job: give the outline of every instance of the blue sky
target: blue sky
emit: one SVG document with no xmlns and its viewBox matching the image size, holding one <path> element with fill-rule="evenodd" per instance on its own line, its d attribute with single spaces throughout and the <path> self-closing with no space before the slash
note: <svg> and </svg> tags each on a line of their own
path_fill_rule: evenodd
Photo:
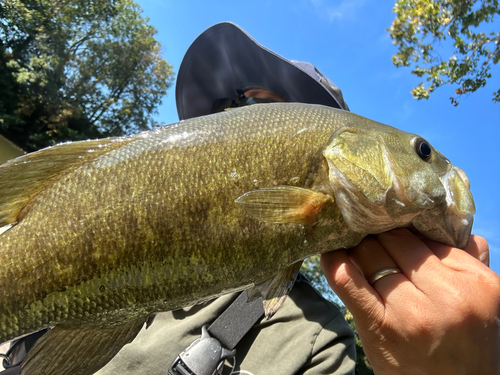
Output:
<svg viewBox="0 0 500 375">
<path fill-rule="evenodd" d="M 452 106 L 449 99 L 455 91 L 452 87 L 441 87 L 426 101 L 418 101 L 412 98 L 410 90 L 420 82 L 407 68 L 395 68 L 390 58 L 396 51 L 386 30 L 393 21 L 393 1 L 367 0 L 285 0 L 225 1 L 187 0 L 183 1 L 165 0 L 136 0 L 144 10 L 143 14 L 158 31 L 156 37 L 163 46 L 163 55 L 174 67 L 177 73 L 184 54 L 193 40 L 208 27 L 221 21 L 230 21 L 239 25 L 263 45 L 286 58 L 311 62 L 342 89 L 346 101 L 353 112 L 422 136 L 430 142 L 456 165 L 462 168 L 469 176 L 477 210 L 473 232 L 484 236 L 490 244 L 491 267 L 500 274 L 500 204 L 499 191 L 500 105 L 491 102 L 492 92 L 500 89 L 500 66 L 495 67 L 491 81 L 485 88 L 462 100 L 458 107 Z M 175 93 L 173 85 L 159 110 L 158 120 L 168 124 L 178 121 L 175 103 Z"/>
</svg>

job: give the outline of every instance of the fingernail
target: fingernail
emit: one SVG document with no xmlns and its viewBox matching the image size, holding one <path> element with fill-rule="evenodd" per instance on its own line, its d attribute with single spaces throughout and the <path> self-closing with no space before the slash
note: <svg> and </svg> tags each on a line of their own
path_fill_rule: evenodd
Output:
<svg viewBox="0 0 500 375">
<path fill-rule="evenodd" d="M 483 252 L 479 254 L 479 260 L 484 264 L 489 267 L 489 252 Z"/>
</svg>

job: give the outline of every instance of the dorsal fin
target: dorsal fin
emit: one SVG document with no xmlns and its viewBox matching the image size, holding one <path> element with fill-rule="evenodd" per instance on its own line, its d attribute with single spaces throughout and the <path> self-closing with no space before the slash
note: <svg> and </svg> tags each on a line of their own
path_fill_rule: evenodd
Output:
<svg viewBox="0 0 500 375">
<path fill-rule="evenodd" d="M 18 215 L 31 198 L 63 175 L 67 174 L 86 162 L 114 149 L 121 147 L 138 138 L 134 137 L 120 137 L 65 143 L 37 151 L 8 161 L 0 165 L 0 227 L 18 221 Z"/>
</svg>

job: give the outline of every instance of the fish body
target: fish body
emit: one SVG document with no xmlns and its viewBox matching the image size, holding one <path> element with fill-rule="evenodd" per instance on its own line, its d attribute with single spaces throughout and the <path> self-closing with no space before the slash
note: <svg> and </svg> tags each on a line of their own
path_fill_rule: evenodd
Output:
<svg viewBox="0 0 500 375">
<path fill-rule="evenodd" d="M 231 291 L 247 289 L 264 296 L 266 312 L 270 316 L 281 304 L 304 258 L 317 253 L 355 246 L 367 235 L 399 227 L 411 227 L 428 238 L 465 248 L 471 230 L 474 205 L 465 174 L 420 137 L 351 113 L 322 106 L 290 103 L 261 104 L 185 121 L 134 136 L 62 144 L 14 159 L 0 166 L 0 225 L 10 225 L 0 236 L 0 343 L 46 327 L 59 327 L 30 354 L 25 373 L 58 374 L 69 369 L 53 369 L 39 357 L 58 350 L 71 339 L 82 344 L 61 358 L 68 363 L 71 359 L 98 355 L 89 348 L 114 340 L 113 352 L 102 357 L 104 363 L 135 335 L 145 321 L 156 312 L 181 308 Z M 80 374 L 92 373 L 97 369 L 78 363 Z"/>
</svg>

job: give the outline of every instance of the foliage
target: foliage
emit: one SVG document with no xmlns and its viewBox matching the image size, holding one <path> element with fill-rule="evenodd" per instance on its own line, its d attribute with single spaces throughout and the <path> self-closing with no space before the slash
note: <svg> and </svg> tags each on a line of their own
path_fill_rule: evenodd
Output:
<svg viewBox="0 0 500 375">
<path fill-rule="evenodd" d="M 393 58 L 393 63 L 398 67 L 414 66 L 412 73 L 419 77 L 426 77 L 427 85 L 422 82 L 411 91 L 416 99 L 427 99 L 436 88 L 446 84 L 451 84 L 457 87 L 455 91 L 456 96 L 451 98 L 453 104 L 458 106 L 458 98 L 462 95 L 469 94 L 484 86 L 491 77 L 491 67 L 500 61 L 500 32 L 496 32 L 491 24 L 500 14 L 499 0 L 397 0 L 393 10 L 397 15 L 388 31 L 398 49 L 397 53 Z M 436 47 L 446 54 L 451 47 L 453 42 L 453 54 L 446 60 L 442 59 Z M 500 102 L 500 90 L 493 93 L 493 101 Z"/>
<path fill-rule="evenodd" d="M 172 67 L 160 56 L 160 45 L 153 37 L 156 31 L 141 15 L 139 6 L 130 0 L 10 0 L 0 5 L 0 89 L 3 94 L 0 99 L 0 133 L 27 151 L 31 151 L 63 141 L 125 134 L 151 128 L 151 119 L 172 81 Z"/>
<path fill-rule="evenodd" d="M 320 267 L 320 255 L 315 255 L 308 258 L 303 262 L 300 272 L 307 277 L 307 278 L 318 292 L 325 298 L 339 307 L 344 314 L 345 310 L 345 307 L 339 298 L 335 294 L 330 287 Z"/>
<path fill-rule="evenodd" d="M 339 307 L 346 320 L 355 333 L 356 355 L 356 375 L 373 375 L 373 371 L 369 362 L 363 350 L 359 336 L 356 331 L 352 314 L 347 309 L 342 302 L 333 292 L 329 286 L 323 273 L 320 267 L 320 255 L 315 255 L 305 260 L 300 270 L 302 274 L 306 276 L 318 292 L 325 298 Z"/>
</svg>

